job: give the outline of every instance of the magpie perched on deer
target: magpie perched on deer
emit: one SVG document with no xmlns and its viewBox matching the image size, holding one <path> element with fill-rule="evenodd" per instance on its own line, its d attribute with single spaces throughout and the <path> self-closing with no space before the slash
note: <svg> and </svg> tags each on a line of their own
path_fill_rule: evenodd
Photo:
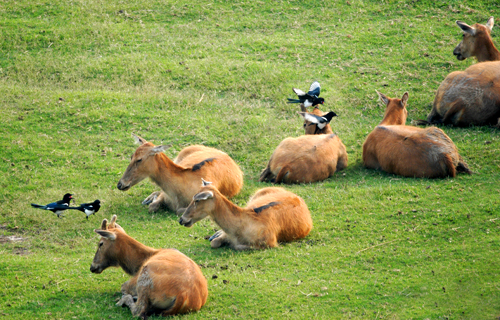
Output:
<svg viewBox="0 0 500 320">
<path fill-rule="evenodd" d="M 334 116 L 337 116 L 335 112 L 331 111 L 323 116 L 319 116 L 311 113 L 303 112 L 298 112 L 299 114 L 303 116 L 305 120 L 309 121 L 312 124 L 316 124 L 317 126 L 320 130 L 324 128 L 331 120 Z"/>
<path fill-rule="evenodd" d="M 306 93 L 300 89 L 294 88 L 293 87 L 293 91 L 297 94 L 298 98 L 299 99 L 292 99 L 288 98 L 288 103 L 303 103 L 306 108 L 308 107 L 315 106 L 319 104 L 324 104 L 324 99 L 319 97 L 320 93 L 320 86 L 319 82 L 316 81 L 311 84 L 309 91 Z"/>
</svg>

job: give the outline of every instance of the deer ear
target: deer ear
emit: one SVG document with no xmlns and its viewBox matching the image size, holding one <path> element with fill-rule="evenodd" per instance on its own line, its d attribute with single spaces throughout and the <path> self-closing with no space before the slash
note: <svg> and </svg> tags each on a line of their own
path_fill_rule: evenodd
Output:
<svg viewBox="0 0 500 320">
<path fill-rule="evenodd" d="M 201 192 L 197 194 L 192 198 L 195 200 L 205 200 L 213 198 L 213 193 L 209 191 L 204 191 L 206 192 Z"/>
<path fill-rule="evenodd" d="M 388 105 L 390 100 L 389 99 L 387 96 L 381 93 L 376 90 L 376 91 L 378 95 L 380 100 L 386 105 Z"/>
<path fill-rule="evenodd" d="M 107 239 L 111 240 L 115 240 L 116 238 L 116 237 L 115 233 L 109 231 L 103 230 L 98 230 L 94 229 L 94 233 L 95 232 L 101 236 Z"/>
<path fill-rule="evenodd" d="M 407 103 L 409 96 L 408 92 L 405 92 L 402 97 L 401 100 L 401 104 L 403 108 L 407 105 Z"/>
<path fill-rule="evenodd" d="M 107 221 L 108 223 L 107 219 L 103 219 L 101 226 L 101 230 L 106 230 L 107 228 Z"/>
<path fill-rule="evenodd" d="M 491 32 L 494 25 L 494 18 L 492 15 L 488 20 L 486 24 L 486 26 Z"/>
<path fill-rule="evenodd" d="M 202 187 L 208 186 L 209 185 L 213 183 L 209 181 L 206 181 L 202 178 L 201 177 L 202 181 Z"/>
<path fill-rule="evenodd" d="M 132 137 L 134 138 L 135 143 L 141 145 L 146 143 L 147 141 L 144 139 L 132 133 Z"/>
<path fill-rule="evenodd" d="M 456 23 L 462 30 L 462 31 L 467 33 L 473 36 L 475 35 L 475 29 L 472 27 L 461 21 L 457 20 Z"/>
<path fill-rule="evenodd" d="M 159 146 L 155 146 L 150 152 L 150 155 L 154 155 L 158 153 L 160 153 L 170 148 L 172 146 L 170 145 L 163 145 Z"/>
</svg>

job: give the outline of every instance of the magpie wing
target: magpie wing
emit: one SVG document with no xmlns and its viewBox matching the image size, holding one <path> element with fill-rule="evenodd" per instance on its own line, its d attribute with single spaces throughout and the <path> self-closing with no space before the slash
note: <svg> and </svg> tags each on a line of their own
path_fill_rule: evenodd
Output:
<svg viewBox="0 0 500 320">
<path fill-rule="evenodd" d="M 50 210 L 65 210 L 69 208 L 69 206 L 65 204 L 61 204 L 53 203 L 46 206 L 47 208 L 45 209 Z"/>
<path fill-rule="evenodd" d="M 320 123 L 320 121 L 321 117 L 319 117 L 313 114 L 304 112 L 299 112 L 304 118 L 304 119 L 308 121 L 316 124 Z"/>
<path fill-rule="evenodd" d="M 308 95 L 319 97 L 320 93 L 320 86 L 319 82 L 316 81 L 311 84 L 308 94 L 310 94 Z"/>
<path fill-rule="evenodd" d="M 305 95 L 307 94 L 303 91 L 299 89 L 295 88 L 293 88 L 293 90 L 297 95 L 298 96 L 300 97 Z"/>
</svg>

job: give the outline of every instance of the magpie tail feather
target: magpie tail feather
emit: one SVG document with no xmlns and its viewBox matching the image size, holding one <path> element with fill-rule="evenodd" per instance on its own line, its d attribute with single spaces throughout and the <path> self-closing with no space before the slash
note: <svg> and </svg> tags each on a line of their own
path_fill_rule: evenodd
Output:
<svg viewBox="0 0 500 320">
<path fill-rule="evenodd" d="M 79 206 L 80 207 L 69 207 L 66 209 L 73 210 L 78 210 L 84 212 L 84 211 L 83 207 Z"/>
<path fill-rule="evenodd" d="M 35 208 L 46 209 L 46 205 L 42 205 L 34 204 L 32 202 L 31 206 Z"/>
<path fill-rule="evenodd" d="M 300 103 L 300 100 L 296 99 L 292 99 L 288 98 L 288 103 Z"/>
</svg>

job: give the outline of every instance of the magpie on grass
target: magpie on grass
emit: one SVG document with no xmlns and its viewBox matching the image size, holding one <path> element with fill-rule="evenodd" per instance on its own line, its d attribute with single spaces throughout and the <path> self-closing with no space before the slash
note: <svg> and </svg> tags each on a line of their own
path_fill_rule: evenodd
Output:
<svg viewBox="0 0 500 320">
<path fill-rule="evenodd" d="M 100 200 L 96 200 L 93 202 L 89 203 L 85 203 L 81 204 L 77 207 L 69 207 L 68 209 L 78 210 L 86 214 L 87 221 L 89 216 L 94 214 L 99 211 L 100 207 Z"/>
<path fill-rule="evenodd" d="M 334 116 L 337 116 L 335 112 L 331 111 L 330 112 L 322 116 L 318 116 L 314 114 L 305 112 L 298 112 L 299 114 L 303 116 L 305 120 L 306 120 L 312 123 L 309 125 L 316 124 L 319 129 L 321 130 L 331 121 Z"/>
<path fill-rule="evenodd" d="M 46 205 L 31 204 L 32 207 L 37 208 L 44 210 L 49 210 L 56 214 L 58 218 L 60 218 L 65 210 L 69 209 L 69 204 L 71 200 L 72 198 L 73 200 L 72 194 L 68 193 L 66 193 L 63 197 L 63 199 Z"/>
<path fill-rule="evenodd" d="M 292 99 L 288 98 L 288 103 L 303 103 L 306 108 L 311 106 L 315 106 L 319 104 L 324 104 L 324 99 L 319 97 L 320 93 L 320 86 L 319 82 L 316 81 L 311 84 L 309 91 L 306 93 L 303 91 L 299 89 L 295 88 L 293 88 L 293 90 L 297 95 L 299 99 Z"/>
</svg>

